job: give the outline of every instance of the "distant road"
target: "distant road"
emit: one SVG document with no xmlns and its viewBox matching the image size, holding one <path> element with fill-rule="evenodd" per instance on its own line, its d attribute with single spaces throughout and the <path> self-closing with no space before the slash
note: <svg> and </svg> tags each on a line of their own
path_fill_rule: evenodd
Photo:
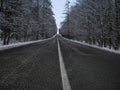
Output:
<svg viewBox="0 0 120 90">
<path fill-rule="evenodd" d="M 120 90 L 120 55 L 97 49 L 82 45 L 69 41 L 58 35 L 57 36 L 51 39 L 36 43 L 11 49 L 3 51 L 0 51 L 0 90 Z"/>
</svg>

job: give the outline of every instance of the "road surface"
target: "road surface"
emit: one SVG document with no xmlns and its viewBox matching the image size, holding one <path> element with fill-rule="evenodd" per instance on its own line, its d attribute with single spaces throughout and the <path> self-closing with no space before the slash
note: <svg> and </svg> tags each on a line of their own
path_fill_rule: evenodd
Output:
<svg viewBox="0 0 120 90">
<path fill-rule="evenodd" d="M 76 43 L 70 41 L 58 35 L 53 38 L 47 40 L 32 44 L 15 48 L 3 51 L 0 51 L 0 90 L 120 90 L 120 55 L 97 49 L 86 46 Z"/>
</svg>

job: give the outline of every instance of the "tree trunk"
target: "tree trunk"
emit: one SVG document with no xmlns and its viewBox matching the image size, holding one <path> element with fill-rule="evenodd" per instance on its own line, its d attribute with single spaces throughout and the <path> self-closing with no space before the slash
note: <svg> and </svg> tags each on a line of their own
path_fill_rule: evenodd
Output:
<svg viewBox="0 0 120 90">
<path fill-rule="evenodd" d="M 5 0 L 0 0 L 1 4 L 0 9 L 1 13 L 3 10 L 3 1 Z"/>
<path fill-rule="evenodd" d="M 116 29 L 117 33 L 116 31 L 117 35 L 117 40 L 116 44 L 119 48 L 120 46 L 120 0 L 115 0 L 116 12 L 116 25 L 117 31 Z"/>
</svg>

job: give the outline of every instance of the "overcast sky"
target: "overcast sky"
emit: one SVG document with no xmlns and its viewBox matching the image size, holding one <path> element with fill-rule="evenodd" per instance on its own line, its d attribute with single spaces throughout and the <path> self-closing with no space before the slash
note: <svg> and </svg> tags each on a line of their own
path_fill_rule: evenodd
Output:
<svg viewBox="0 0 120 90">
<path fill-rule="evenodd" d="M 63 11 L 64 13 L 65 4 L 67 0 L 52 0 L 53 9 L 55 16 L 56 22 L 59 29 L 60 25 L 60 21 L 61 23 L 64 19 Z M 70 4 L 75 4 L 73 3 L 77 0 L 68 0 L 72 3 Z"/>
</svg>

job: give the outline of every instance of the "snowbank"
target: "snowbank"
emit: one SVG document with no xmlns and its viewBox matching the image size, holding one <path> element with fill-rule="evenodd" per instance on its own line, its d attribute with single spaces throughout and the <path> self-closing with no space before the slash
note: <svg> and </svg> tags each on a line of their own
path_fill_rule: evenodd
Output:
<svg viewBox="0 0 120 90">
<path fill-rule="evenodd" d="M 21 46 L 28 45 L 32 43 L 39 42 L 42 40 L 38 40 L 40 41 L 35 41 L 27 42 L 19 43 L 7 45 L 0 46 L 0 51 L 13 48 Z"/>
<path fill-rule="evenodd" d="M 106 47 L 100 47 L 96 45 L 91 45 L 87 43 L 74 40 L 69 40 L 83 45 L 84 45 L 95 48 L 107 51 L 115 53 L 120 54 L 120 49 L 118 50 L 110 49 Z"/>
<path fill-rule="evenodd" d="M 73 40 L 65 38 L 63 39 L 69 40 L 73 42 L 78 43 L 82 45 L 84 45 L 95 48 L 107 51 L 118 54 L 120 54 L 120 49 L 118 50 L 110 49 L 106 47 L 100 47 L 96 45 L 91 45 L 87 43 L 78 41 L 77 40 Z"/>
<path fill-rule="evenodd" d="M 7 45 L 0 46 L 0 51 L 3 51 L 4 50 L 13 48 L 22 46 L 27 45 L 34 43 L 40 42 L 43 41 L 49 40 L 55 37 L 57 35 L 55 35 L 52 37 L 47 39 L 34 41 L 26 42 L 19 43 Z"/>
</svg>

